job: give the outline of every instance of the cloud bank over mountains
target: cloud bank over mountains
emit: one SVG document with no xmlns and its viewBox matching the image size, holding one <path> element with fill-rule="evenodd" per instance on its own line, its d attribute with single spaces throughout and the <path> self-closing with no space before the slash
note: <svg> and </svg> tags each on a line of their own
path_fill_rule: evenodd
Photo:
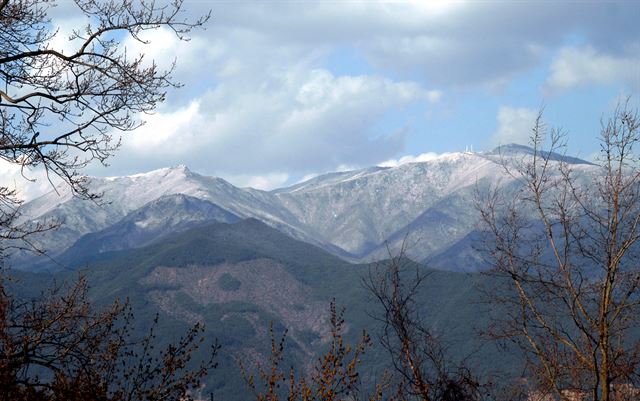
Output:
<svg viewBox="0 0 640 401">
<path fill-rule="evenodd" d="M 549 103 L 548 110 L 558 109 L 571 124 L 575 109 L 587 104 L 600 115 L 608 112 L 600 107 L 614 103 L 616 95 L 637 93 L 640 86 L 640 7 L 630 2 L 527 2 L 417 1 L 395 2 L 185 2 L 186 16 L 200 14 L 211 8 L 213 18 L 204 31 L 195 32 L 190 42 L 179 42 L 171 33 L 160 29 L 145 36 L 148 46 L 130 39 L 124 43 L 130 53 L 142 52 L 166 68 L 176 61 L 176 78 L 185 86 L 171 93 L 155 114 L 141 117 L 147 124 L 139 130 L 123 137 L 123 147 L 107 169 L 96 166 L 87 171 L 93 175 L 121 175 L 184 163 L 203 173 L 221 176 L 240 186 L 251 185 L 267 189 L 345 166 L 363 167 L 401 159 L 405 156 L 461 150 L 472 142 L 477 148 L 527 140 L 538 106 Z M 81 22 L 70 4 L 60 3 L 54 11 L 53 24 L 62 27 L 55 46 L 66 46 L 62 37 Z M 587 150 L 594 148 L 592 136 L 581 132 Z M 474 119 L 471 128 L 463 122 Z"/>
</svg>

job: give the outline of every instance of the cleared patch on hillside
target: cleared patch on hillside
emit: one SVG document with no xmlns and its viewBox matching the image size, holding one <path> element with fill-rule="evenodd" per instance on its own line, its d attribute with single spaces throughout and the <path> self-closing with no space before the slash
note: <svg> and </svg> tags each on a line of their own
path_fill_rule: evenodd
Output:
<svg viewBox="0 0 640 401">
<path fill-rule="evenodd" d="M 179 267 L 158 266 L 150 272 L 140 283 L 153 289 L 148 294 L 151 301 L 157 304 L 164 312 L 190 322 L 198 318 L 198 314 L 186 311 L 178 300 L 186 295 L 196 304 L 204 307 L 235 302 L 241 302 L 254 305 L 275 316 L 290 330 L 289 336 L 306 352 L 310 352 L 307 342 L 298 336 L 303 333 L 316 333 L 319 339 L 326 339 L 329 334 L 327 322 L 328 316 L 328 302 L 320 301 L 311 301 L 311 288 L 301 283 L 280 264 L 269 259 L 258 259 L 236 263 L 211 266 L 199 266 Z M 257 333 L 263 332 L 256 319 L 248 319 Z"/>
</svg>

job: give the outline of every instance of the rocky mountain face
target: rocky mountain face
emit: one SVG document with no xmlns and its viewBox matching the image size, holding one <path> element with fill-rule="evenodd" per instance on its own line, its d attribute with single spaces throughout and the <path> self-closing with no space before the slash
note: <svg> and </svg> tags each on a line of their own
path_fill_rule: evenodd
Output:
<svg viewBox="0 0 640 401">
<path fill-rule="evenodd" d="M 182 194 L 163 195 L 128 214 L 114 224 L 103 229 L 83 235 L 63 252 L 55 257 L 55 263 L 68 268 L 74 268 L 91 261 L 99 254 L 126 249 L 142 247 L 170 234 L 178 233 L 193 227 L 214 221 L 218 222 L 231 223 L 239 221 L 239 217 L 207 201 Z M 41 270 L 46 267 L 55 268 L 49 260 L 34 264 L 33 270 Z"/>
<path fill-rule="evenodd" d="M 24 205 L 23 219 L 27 221 L 54 219 L 63 223 L 60 230 L 39 236 L 38 243 L 64 265 L 67 255 L 89 250 L 97 253 L 146 245 L 172 232 L 180 231 L 208 221 L 230 222 L 236 219 L 255 218 L 295 238 L 318 246 L 348 261 L 369 261 L 388 257 L 388 247 L 395 251 L 404 243 L 408 245 L 408 255 L 415 260 L 428 262 L 437 268 L 455 270 L 474 270 L 483 267 L 469 241 L 477 227 L 478 215 L 474 205 L 474 193 L 496 186 L 506 187 L 518 185 L 513 178 L 504 172 L 503 163 L 515 163 L 530 156 L 531 149 L 511 144 L 486 153 L 457 153 L 445 154 L 425 162 L 403 164 L 396 167 L 377 167 L 347 172 L 329 173 L 289 187 L 268 191 L 237 187 L 219 178 L 202 176 L 183 166 L 162 169 L 132 176 L 90 179 L 92 188 L 104 196 L 100 205 L 74 198 L 66 188 L 51 192 Z M 587 172 L 595 167 L 582 160 L 553 155 L 555 162 L 561 159 L 574 165 L 578 172 Z M 14 264 L 24 269 L 33 269 L 33 262 L 24 255 L 14 255 Z M 465 254 L 464 261 L 452 256 Z"/>
</svg>

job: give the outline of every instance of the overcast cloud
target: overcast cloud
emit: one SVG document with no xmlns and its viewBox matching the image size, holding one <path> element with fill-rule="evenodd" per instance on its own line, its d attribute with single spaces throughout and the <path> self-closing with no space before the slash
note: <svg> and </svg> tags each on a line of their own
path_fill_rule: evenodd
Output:
<svg viewBox="0 0 640 401">
<path fill-rule="evenodd" d="M 497 129 L 491 139 L 493 145 L 498 146 L 512 143 L 527 144 L 532 136 L 532 129 L 539 112 L 535 109 L 506 107 L 506 106 L 499 109 L 497 117 Z"/>
<path fill-rule="evenodd" d="M 97 175 L 130 174 L 170 165 L 185 164 L 197 172 L 221 176 L 236 184 L 270 188 L 298 181 L 302 177 L 342 168 L 420 160 L 431 157 L 434 149 L 456 151 L 469 142 L 489 146 L 513 142 L 526 142 L 539 105 L 550 102 L 562 110 L 575 103 L 576 91 L 599 87 L 594 99 L 578 98 L 596 104 L 610 104 L 619 93 L 638 94 L 640 76 L 640 6 L 634 2 L 517 2 L 410 0 L 393 2 L 358 1 L 252 2 L 223 2 L 187 1 L 184 8 L 193 16 L 211 9 L 213 17 L 205 31 L 197 31 L 190 42 L 182 43 L 164 29 L 148 34 L 149 46 L 127 40 L 128 51 L 140 52 L 166 66 L 177 60 L 176 78 L 183 83 L 152 116 L 145 116 L 146 126 L 123 138 L 123 147 L 108 169 L 93 166 L 88 172 Z M 79 23 L 72 6 L 63 2 L 54 15 L 54 21 L 65 31 Z M 462 125 L 475 110 L 476 124 Z M 458 149 L 440 149 L 441 143 L 453 143 Z M 569 122 L 577 116 L 565 115 Z"/>
</svg>

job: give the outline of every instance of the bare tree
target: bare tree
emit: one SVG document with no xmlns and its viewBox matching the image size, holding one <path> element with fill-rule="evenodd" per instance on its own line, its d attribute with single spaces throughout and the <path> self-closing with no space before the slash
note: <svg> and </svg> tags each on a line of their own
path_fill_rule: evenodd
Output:
<svg viewBox="0 0 640 401">
<path fill-rule="evenodd" d="M 334 299 L 330 304 L 330 336 L 328 350 L 319 357 L 308 375 L 296 375 L 292 367 L 288 372 L 281 366 L 284 360 L 286 332 L 277 341 L 271 324 L 270 330 L 271 336 L 271 352 L 267 366 L 257 366 L 258 372 L 257 376 L 249 372 L 247 367 L 241 360 L 237 360 L 246 383 L 257 401 L 276 401 L 281 399 L 289 401 L 328 401 L 357 400 L 364 399 L 370 401 L 377 401 L 390 398 L 382 398 L 387 388 L 384 381 L 375 386 L 373 393 L 362 398 L 360 369 L 365 350 L 371 346 L 371 341 L 367 333 L 363 332 L 360 341 L 355 345 L 345 344 L 344 337 L 345 331 L 344 310 L 338 310 Z"/>
<path fill-rule="evenodd" d="M 415 263 L 405 258 L 403 247 L 399 255 L 379 264 L 376 269 L 370 270 L 369 275 L 364 281 L 364 285 L 382 310 L 380 314 L 372 313 L 373 317 L 382 324 L 381 344 L 388 352 L 394 369 L 399 377 L 397 396 L 398 400 L 445 401 L 466 400 L 471 401 L 485 399 L 487 387 L 481 383 L 463 363 L 454 363 L 449 356 L 446 348 L 440 339 L 425 326 L 416 298 L 422 282 L 428 277 Z"/>
<path fill-rule="evenodd" d="M 139 338 L 133 331 L 133 315 L 128 305 L 117 302 L 102 310 L 97 310 L 87 299 L 87 282 L 82 276 L 73 286 L 55 286 L 36 301 L 19 301 L 6 293 L 3 285 L 0 295 L 0 389 L 0 400 L 102 400 L 106 401 L 161 400 L 190 400 L 201 384 L 208 371 L 216 366 L 214 359 L 219 346 L 213 344 L 209 352 L 199 349 L 204 340 L 202 325 L 197 324 L 176 342 L 159 350 L 155 332 L 157 316 L 149 333 Z M 198 367 L 190 365 L 196 352 L 202 352 L 204 357 Z"/>
<path fill-rule="evenodd" d="M 152 0 L 73 0 L 78 13 L 86 17 L 86 25 L 75 29 L 66 42 L 67 50 L 55 48 L 53 39 L 61 34 L 52 27 L 49 11 L 56 1 L 46 0 L 0 0 L 0 160 L 21 166 L 25 178 L 28 169 L 37 167 L 69 184 L 76 195 L 95 200 L 100 194 L 90 192 L 80 171 L 94 160 L 104 164 L 119 146 L 118 132 L 133 131 L 141 125 L 139 113 L 150 113 L 164 100 L 167 88 L 179 86 L 172 78 L 173 66 L 167 69 L 159 68 L 153 60 L 146 60 L 143 54 L 132 54 L 122 47 L 128 37 L 146 44 L 142 36 L 146 31 L 164 28 L 171 30 L 180 40 L 189 40 L 188 34 L 193 28 L 202 26 L 209 18 L 209 14 L 192 21 L 182 17 L 182 0 L 171 0 L 165 5 Z M 0 187 L 0 239 L 26 240 L 29 233 L 50 229 L 55 225 L 48 221 L 36 226 L 14 224 L 20 200 L 13 188 Z"/>
<path fill-rule="evenodd" d="M 638 150 L 640 139 L 638 114 L 625 103 L 616 109 L 611 118 L 603 123 L 600 137 L 601 147 L 597 165 L 571 164 L 560 157 L 566 145 L 563 131 L 546 129 L 540 114 L 532 131 L 533 154 L 516 162 L 506 159 L 504 165 L 507 172 L 522 185 L 515 194 L 494 189 L 480 197 L 479 207 L 488 235 L 488 250 L 493 266 L 491 273 L 508 285 L 490 295 L 497 308 L 496 323 L 489 333 L 495 338 L 514 342 L 526 357 L 528 393 L 565 400 L 612 400 L 635 399 L 632 394 L 640 383 L 640 341 L 638 336 L 640 292 L 639 240 L 640 236 L 640 160 Z"/>
<path fill-rule="evenodd" d="M 5 264 L 6 252 L 13 249 L 39 252 L 43 251 L 30 240 L 33 234 L 40 233 L 58 228 L 58 222 L 50 219 L 33 223 L 17 223 L 20 213 L 19 207 L 22 203 L 15 189 L 0 186 L 0 268 L 4 268 Z"/>
<path fill-rule="evenodd" d="M 120 133 L 134 130 L 141 125 L 140 113 L 150 113 L 164 100 L 168 89 L 180 86 L 172 77 L 174 64 L 165 70 L 141 54 L 133 54 L 122 45 L 129 38 L 146 45 L 143 32 L 164 28 L 186 41 L 192 29 L 201 26 L 209 19 L 209 15 L 193 20 L 183 17 L 183 0 L 169 0 L 162 4 L 153 0 L 74 0 L 71 6 L 86 19 L 86 24 L 75 29 L 66 40 L 64 49 L 53 47 L 60 35 L 49 16 L 56 0 L 0 0 L 0 160 L 20 166 L 24 178 L 28 180 L 28 169 L 42 168 L 48 178 L 57 177 L 69 186 L 76 196 L 96 201 L 101 195 L 90 191 L 81 170 L 94 161 L 105 164 L 118 148 Z M 37 301 L 23 302 L 5 292 L 6 276 L 0 278 L 0 387 L 2 400 L 181 400 L 190 398 L 190 392 L 197 389 L 204 374 L 212 367 L 216 348 L 198 368 L 188 365 L 202 338 L 202 326 L 197 324 L 176 343 L 156 351 L 157 343 L 153 330 L 141 339 L 132 338 L 133 320 L 129 305 L 116 303 L 108 310 L 98 311 L 87 299 L 87 282 L 82 278 L 65 292 L 57 286 Z M 6 249 L 13 247 L 37 250 L 30 240 L 32 234 L 56 228 L 58 222 L 19 223 L 21 199 L 14 188 L 0 185 L 0 263 Z"/>
</svg>

